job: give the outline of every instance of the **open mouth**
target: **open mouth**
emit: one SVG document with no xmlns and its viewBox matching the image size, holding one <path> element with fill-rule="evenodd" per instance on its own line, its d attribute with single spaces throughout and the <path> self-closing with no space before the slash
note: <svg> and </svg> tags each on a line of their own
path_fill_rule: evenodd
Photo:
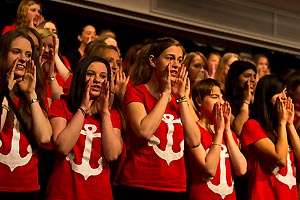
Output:
<svg viewBox="0 0 300 200">
<path fill-rule="evenodd" d="M 91 88 L 93 91 L 100 91 L 101 89 L 100 85 L 92 85 Z"/>
<path fill-rule="evenodd" d="M 16 67 L 16 69 L 21 70 L 25 70 L 26 68 L 26 66 L 22 64 L 17 64 Z"/>
</svg>

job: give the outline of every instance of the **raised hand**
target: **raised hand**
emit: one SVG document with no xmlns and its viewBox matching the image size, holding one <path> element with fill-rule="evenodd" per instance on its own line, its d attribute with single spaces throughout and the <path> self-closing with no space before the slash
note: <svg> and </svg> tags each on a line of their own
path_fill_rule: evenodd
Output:
<svg viewBox="0 0 300 200">
<path fill-rule="evenodd" d="M 215 132 L 223 133 L 225 128 L 225 122 L 223 112 L 223 108 L 221 104 L 219 103 L 215 103 L 212 114 L 213 121 L 215 129 Z"/>
<path fill-rule="evenodd" d="M 9 91 L 11 91 L 17 82 L 21 81 L 22 79 L 22 77 L 20 77 L 16 79 L 15 78 L 14 74 L 17 64 L 19 60 L 19 58 L 16 58 L 15 61 L 14 61 L 12 66 L 7 74 L 7 78 L 6 79 L 8 86 Z"/>
<path fill-rule="evenodd" d="M 185 66 L 183 64 L 179 70 L 179 73 L 175 80 L 172 84 L 172 91 L 173 95 L 177 98 L 179 98 L 185 95 L 186 95 L 188 76 L 188 71 L 187 71 Z"/>
<path fill-rule="evenodd" d="M 292 103 L 292 99 L 289 97 L 288 97 L 284 104 L 285 106 L 287 118 L 287 123 L 289 124 L 293 124 L 295 112 L 294 114 L 294 104 Z"/>
<path fill-rule="evenodd" d="M 223 113 L 225 125 L 225 127 L 230 129 L 230 125 L 231 113 L 231 108 L 229 102 L 225 101 L 223 105 L 222 106 Z"/>
<path fill-rule="evenodd" d="M 275 104 L 278 116 L 278 121 L 280 122 L 287 123 L 287 118 L 288 118 L 286 107 L 284 104 L 286 103 L 278 97 L 277 96 L 276 102 Z"/>
<path fill-rule="evenodd" d="M 93 82 L 93 78 L 89 78 L 89 79 L 86 86 L 82 101 L 80 107 L 84 109 L 86 111 L 88 111 L 90 108 L 93 102 L 92 98 L 91 100 L 90 97 L 90 89 Z"/>
<path fill-rule="evenodd" d="M 125 73 L 123 71 L 121 67 L 120 69 L 116 74 L 116 82 L 114 86 L 114 90 L 111 91 L 113 92 L 119 96 L 119 97 L 123 97 L 126 91 L 127 85 L 129 81 L 130 77 L 131 76 L 126 77 Z"/>
<path fill-rule="evenodd" d="M 244 90 L 244 97 L 243 101 L 249 104 L 253 101 L 253 89 L 251 89 L 250 81 L 248 81 L 245 83 Z"/>
<path fill-rule="evenodd" d="M 109 82 L 106 80 L 101 83 L 101 90 L 100 94 L 96 100 L 96 104 L 97 112 L 101 114 L 102 113 L 109 110 L 109 95 L 110 93 Z"/>
<path fill-rule="evenodd" d="M 173 64 L 169 63 L 168 64 L 166 68 L 163 76 L 161 82 L 161 92 L 164 92 L 171 93 L 172 89 L 171 91 L 171 73 L 170 73 L 172 65 Z"/>
<path fill-rule="evenodd" d="M 36 82 L 36 66 L 33 60 L 32 61 L 31 59 L 26 62 L 26 68 L 25 73 L 21 80 L 18 79 L 17 83 L 19 87 L 21 92 L 25 95 L 25 97 L 29 100 L 33 98 L 36 98 L 35 92 Z"/>
</svg>

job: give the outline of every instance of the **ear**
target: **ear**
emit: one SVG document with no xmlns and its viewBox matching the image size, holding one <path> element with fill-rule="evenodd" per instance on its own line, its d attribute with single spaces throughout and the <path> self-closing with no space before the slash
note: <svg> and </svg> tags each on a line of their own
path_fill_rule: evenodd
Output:
<svg viewBox="0 0 300 200">
<path fill-rule="evenodd" d="M 82 41 L 82 36 L 80 35 L 78 35 L 77 38 L 81 43 Z"/>
<path fill-rule="evenodd" d="M 149 62 L 152 67 L 156 67 L 156 61 L 153 55 L 150 55 L 149 58 Z"/>
<path fill-rule="evenodd" d="M 196 102 L 201 109 L 202 104 L 202 100 L 201 99 L 200 100 L 198 96 L 196 99 Z"/>
</svg>

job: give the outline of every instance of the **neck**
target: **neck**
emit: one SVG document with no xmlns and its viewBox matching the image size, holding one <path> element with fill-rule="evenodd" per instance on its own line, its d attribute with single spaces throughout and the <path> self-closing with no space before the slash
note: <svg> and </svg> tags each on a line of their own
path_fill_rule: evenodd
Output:
<svg viewBox="0 0 300 200">
<path fill-rule="evenodd" d="M 200 118 L 198 122 L 205 130 L 212 131 L 214 132 L 214 126 L 212 122 L 208 118 L 204 116 L 200 116 Z"/>
<path fill-rule="evenodd" d="M 151 94 L 153 96 L 156 98 L 160 98 L 159 97 L 161 93 L 161 87 L 155 76 L 152 75 L 152 76 L 149 82 L 145 84 L 147 85 L 146 86 L 148 90 Z"/>
</svg>

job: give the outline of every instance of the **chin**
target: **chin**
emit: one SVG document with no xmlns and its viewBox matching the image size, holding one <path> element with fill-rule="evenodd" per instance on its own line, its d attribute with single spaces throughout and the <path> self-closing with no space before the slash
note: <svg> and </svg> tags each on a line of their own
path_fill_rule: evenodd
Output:
<svg viewBox="0 0 300 200">
<path fill-rule="evenodd" d="M 24 76 L 25 72 L 21 71 L 15 71 L 14 76 L 15 80 L 16 79 Z"/>
</svg>

